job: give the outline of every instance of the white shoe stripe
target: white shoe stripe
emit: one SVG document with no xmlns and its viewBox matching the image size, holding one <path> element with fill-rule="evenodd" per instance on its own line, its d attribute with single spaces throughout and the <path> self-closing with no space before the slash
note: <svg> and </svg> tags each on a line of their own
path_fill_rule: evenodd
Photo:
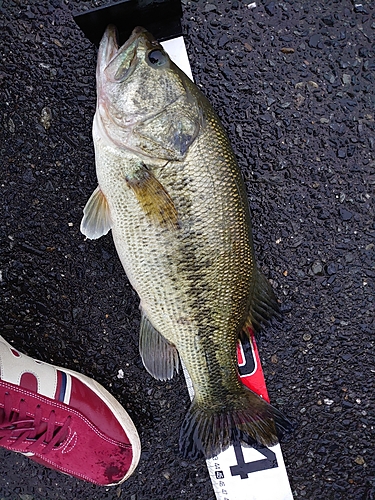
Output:
<svg viewBox="0 0 375 500">
<path fill-rule="evenodd" d="M 63 401 L 65 404 L 69 404 L 70 402 L 71 392 L 72 386 L 72 382 L 70 374 L 65 372 L 66 374 L 67 379 L 66 382 L 66 388 L 64 397 Z"/>
</svg>

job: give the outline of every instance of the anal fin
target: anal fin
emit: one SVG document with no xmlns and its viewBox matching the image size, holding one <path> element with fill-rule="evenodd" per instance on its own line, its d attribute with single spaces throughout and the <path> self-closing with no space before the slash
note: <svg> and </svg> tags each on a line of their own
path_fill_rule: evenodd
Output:
<svg viewBox="0 0 375 500">
<path fill-rule="evenodd" d="M 174 372 L 178 373 L 179 365 L 179 359 L 177 349 L 156 330 L 146 316 L 142 311 L 141 323 L 140 328 L 139 347 L 142 360 L 146 369 L 155 379 L 164 381 L 173 378 Z"/>
</svg>

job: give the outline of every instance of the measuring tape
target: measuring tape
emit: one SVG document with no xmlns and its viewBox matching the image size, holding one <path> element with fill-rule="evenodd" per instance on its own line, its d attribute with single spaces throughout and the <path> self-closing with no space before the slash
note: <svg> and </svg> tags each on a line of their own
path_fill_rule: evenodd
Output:
<svg viewBox="0 0 375 500">
<path fill-rule="evenodd" d="M 291 490 L 280 446 L 279 444 L 269 448 L 264 446 L 252 447 L 243 447 L 238 442 L 216 456 L 206 461 L 208 469 L 217 500 L 294 500 Z M 249 340 L 238 344 L 237 354 L 240 378 L 243 384 L 269 402 L 268 394 L 257 348 L 253 332 L 249 331 Z M 174 62 L 193 81 L 191 69 L 183 37 L 179 37 L 162 43 L 164 48 Z M 186 368 L 182 365 L 190 397 L 192 399 L 194 395 L 192 383 Z"/>
</svg>

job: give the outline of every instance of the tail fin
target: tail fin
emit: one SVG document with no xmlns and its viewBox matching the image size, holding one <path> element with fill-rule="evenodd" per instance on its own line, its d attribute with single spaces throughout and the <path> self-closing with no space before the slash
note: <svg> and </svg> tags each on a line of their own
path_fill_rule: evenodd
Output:
<svg viewBox="0 0 375 500">
<path fill-rule="evenodd" d="M 242 441 L 250 445 L 260 444 L 269 447 L 278 443 L 278 436 L 293 429 L 293 424 L 277 410 L 253 392 L 244 387 L 242 391 L 226 403 L 216 407 L 205 407 L 194 399 L 186 415 L 180 431 L 180 450 L 184 457 L 194 460 L 203 454 L 207 458 L 211 458 L 227 448 L 235 441 Z"/>
</svg>

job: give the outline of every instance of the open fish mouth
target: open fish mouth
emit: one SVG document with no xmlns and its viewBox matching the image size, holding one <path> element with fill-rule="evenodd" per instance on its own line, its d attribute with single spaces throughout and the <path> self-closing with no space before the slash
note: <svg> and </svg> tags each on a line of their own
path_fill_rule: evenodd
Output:
<svg viewBox="0 0 375 500">
<path fill-rule="evenodd" d="M 109 63 L 115 56 L 119 50 L 118 41 L 117 28 L 113 25 L 109 25 L 106 29 L 101 40 L 98 53 L 97 64 L 97 73 L 102 72 Z"/>
<path fill-rule="evenodd" d="M 139 26 L 135 28 L 127 41 L 120 47 L 118 44 L 118 33 L 117 28 L 113 25 L 109 25 L 104 34 L 100 43 L 98 55 L 97 71 L 97 75 L 101 75 L 105 71 L 110 80 L 121 82 L 129 75 L 129 69 L 135 66 L 137 49 L 140 39 L 144 40 L 145 44 L 151 47 L 159 44 L 153 36 L 144 28 Z"/>
</svg>

